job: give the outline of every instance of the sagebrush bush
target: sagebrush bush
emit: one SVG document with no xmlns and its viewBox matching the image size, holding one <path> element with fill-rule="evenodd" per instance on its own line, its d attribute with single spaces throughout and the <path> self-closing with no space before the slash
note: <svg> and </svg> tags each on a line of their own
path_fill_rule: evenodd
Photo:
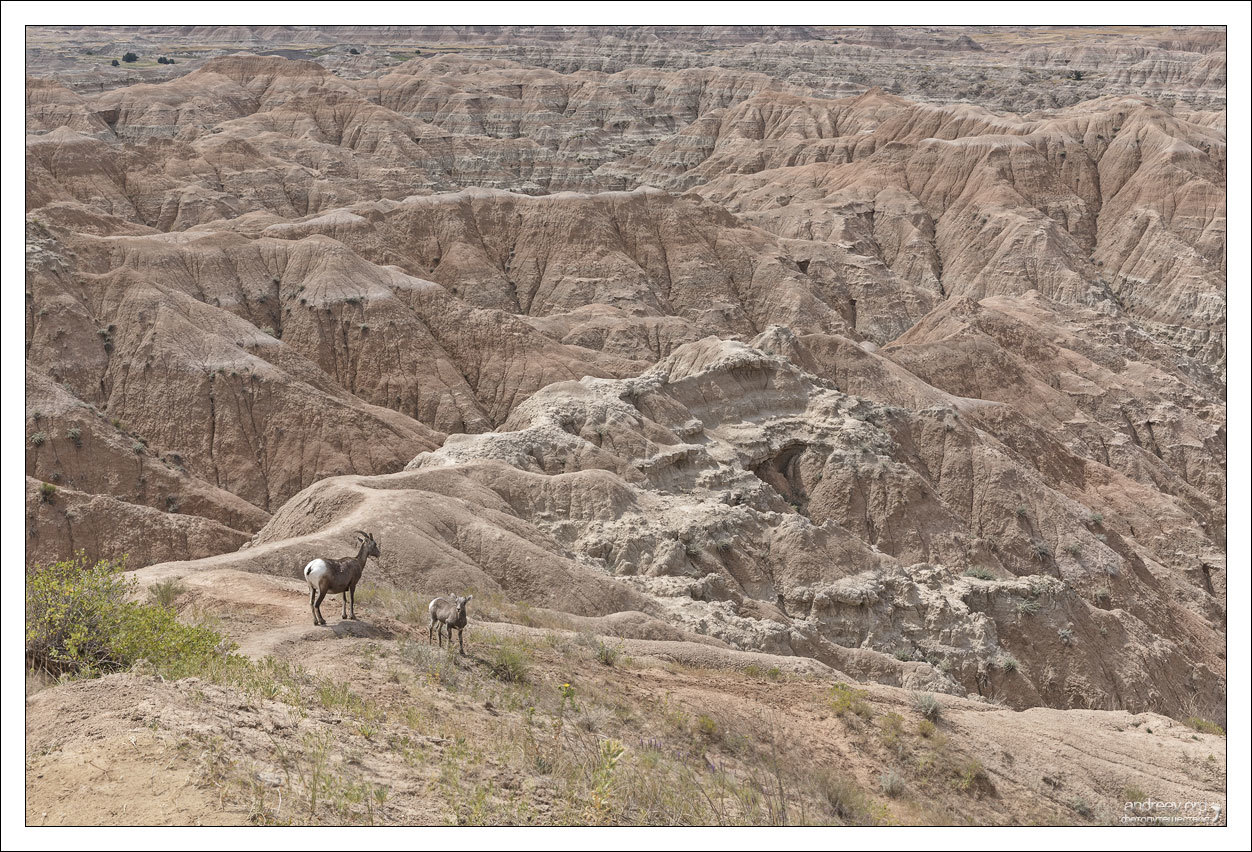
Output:
<svg viewBox="0 0 1252 852">
<path fill-rule="evenodd" d="M 26 659 L 28 667 L 59 676 L 90 677 L 127 669 L 142 658 L 148 660 L 158 673 L 173 679 L 199 673 L 210 665 L 237 659 L 224 639 L 211 629 L 183 624 L 169 608 L 130 601 L 137 584 L 122 574 L 125 560 L 103 560 L 92 564 L 81 551 L 72 559 L 26 569 Z"/>
<path fill-rule="evenodd" d="M 922 715 L 924 719 L 933 722 L 937 721 L 942 712 L 942 706 L 934 696 L 928 693 L 914 692 L 912 696 L 914 708 Z"/>
<path fill-rule="evenodd" d="M 1016 610 L 1019 614 L 1032 615 L 1036 614 L 1041 610 L 1041 605 L 1038 600 L 1033 598 L 1024 598 L 1018 601 L 1015 606 Z"/>
<path fill-rule="evenodd" d="M 880 786 L 883 793 L 890 797 L 895 798 L 903 794 L 906 790 L 906 786 L 903 778 L 893 769 L 883 770 L 880 776 Z"/>
</svg>

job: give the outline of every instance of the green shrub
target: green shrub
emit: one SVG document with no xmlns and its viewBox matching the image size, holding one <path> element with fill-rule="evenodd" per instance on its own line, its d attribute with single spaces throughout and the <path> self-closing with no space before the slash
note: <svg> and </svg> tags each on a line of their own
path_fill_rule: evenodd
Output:
<svg viewBox="0 0 1252 852">
<path fill-rule="evenodd" d="M 1190 727 L 1202 733 L 1213 734 L 1225 736 L 1226 732 L 1221 726 L 1211 721 L 1198 717 L 1193 716 L 1184 721 Z"/>
<path fill-rule="evenodd" d="M 66 430 L 66 436 L 77 448 L 81 448 L 82 444 L 81 437 L 81 429 L 73 427 Z"/>
<path fill-rule="evenodd" d="M 127 669 L 142 658 L 148 660 L 158 673 L 174 679 L 200 673 L 223 662 L 239 662 L 221 636 L 210 629 L 181 624 L 171 609 L 128 601 L 137 584 L 123 575 L 124 561 L 99 561 L 92 565 L 81 551 L 74 559 L 30 567 L 26 570 L 26 659 L 28 667 L 52 674 L 89 677 Z"/>
<path fill-rule="evenodd" d="M 42 431 L 38 431 L 31 434 L 29 438 L 30 442 L 33 446 L 38 447 L 45 443 L 47 439 L 46 433 Z"/>
<path fill-rule="evenodd" d="M 119 61 L 117 59 L 113 59 L 110 63 L 112 67 L 119 67 L 120 65 Z"/>
<path fill-rule="evenodd" d="M 990 570 L 980 567 L 972 567 L 965 571 L 964 576 L 970 577 L 987 581 L 994 580 L 995 576 Z"/>
<path fill-rule="evenodd" d="M 133 63 L 138 61 L 139 57 L 136 53 L 132 52 L 127 52 L 122 56 L 122 61 L 128 63 Z"/>
<path fill-rule="evenodd" d="M 872 717 L 872 710 L 866 701 L 867 693 L 862 690 L 856 689 L 845 683 L 835 683 L 830 692 L 832 710 L 837 717 L 843 717 L 849 713 L 867 719 Z"/>
<path fill-rule="evenodd" d="M 55 496 L 58 488 L 53 484 L 48 482 L 42 482 L 39 489 L 40 492 L 41 502 L 50 504 L 55 502 Z"/>
<path fill-rule="evenodd" d="M 493 676 L 502 681 L 514 683 L 522 683 L 527 680 L 528 672 L 528 663 L 525 653 L 519 648 L 511 644 L 500 644 L 493 653 L 491 663 L 491 669 Z"/>
<path fill-rule="evenodd" d="M 782 679 L 783 673 L 781 669 L 775 666 L 771 667 L 767 669 L 754 663 L 749 663 L 743 670 L 745 675 L 752 678 L 778 681 Z"/>
</svg>

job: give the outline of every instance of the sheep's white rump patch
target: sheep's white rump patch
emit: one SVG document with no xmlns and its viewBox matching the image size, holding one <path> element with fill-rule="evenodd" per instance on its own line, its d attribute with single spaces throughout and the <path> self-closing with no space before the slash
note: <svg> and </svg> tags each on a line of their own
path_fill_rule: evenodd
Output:
<svg viewBox="0 0 1252 852">
<path fill-rule="evenodd" d="M 311 561 L 307 564 L 304 570 L 304 575 L 311 584 L 315 584 L 319 578 L 328 572 L 328 565 L 324 559 L 319 558 Z"/>
</svg>

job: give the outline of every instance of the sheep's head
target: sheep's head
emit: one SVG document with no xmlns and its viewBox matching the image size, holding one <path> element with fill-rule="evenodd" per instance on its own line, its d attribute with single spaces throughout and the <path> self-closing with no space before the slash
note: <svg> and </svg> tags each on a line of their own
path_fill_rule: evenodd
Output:
<svg viewBox="0 0 1252 852">
<path fill-rule="evenodd" d="M 468 605 L 473 596 L 472 594 L 467 597 L 454 597 L 455 604 L 458 618 L 462 618 L 465 617 Z"/>
<path fill-rule="evenodd" d="M 359 543 L 365 544 L 365 559 L 371 556 L 378 557 L 382 556 L 378 545 L 370 533 L 358 530 L 356 533 Z"/>
</svg>

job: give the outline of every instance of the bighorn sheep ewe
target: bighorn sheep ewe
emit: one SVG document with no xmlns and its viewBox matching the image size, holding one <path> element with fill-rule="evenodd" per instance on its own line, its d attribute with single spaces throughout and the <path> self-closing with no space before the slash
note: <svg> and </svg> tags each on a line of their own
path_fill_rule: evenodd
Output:
<svg viewBox="0 0 1252 852">
<path fill-rule="evenodd" d="M 360 542 L 357 556 L 340 559 L 315 558 L 305 566 L 303 574 L 311 589 L 310 602 L 315 625 L 325 625 L 326 621 L 320 610 L 320 604 L 328 593 L 343 593 L 343 611 L 342 618 L 355 620 L 355 591 L 367 559 L 371 556 L 380 557 L 380 549 L 371 534 L 358 530 L 354 532 Z M 351 596 L 351 614 L 349 617 L 349 596 Z"/>
<path fill-rule="evenodd" d="M 450 593 L 447 597 L 439 597 L 432 600 L 429 605 L 430 621 L 428 629 L 428 644 L 433 637 L 433 632 L 438 629 L 439 643 L 442 649 L 443 631 L 446 626 L 450 648 L 452 630 L 457 629 L 460 653 L 464 655 L 463 638 L 463 630 L 467 623 L 466 609 L 473 596 L 461 597 Z"/>
</svg>

